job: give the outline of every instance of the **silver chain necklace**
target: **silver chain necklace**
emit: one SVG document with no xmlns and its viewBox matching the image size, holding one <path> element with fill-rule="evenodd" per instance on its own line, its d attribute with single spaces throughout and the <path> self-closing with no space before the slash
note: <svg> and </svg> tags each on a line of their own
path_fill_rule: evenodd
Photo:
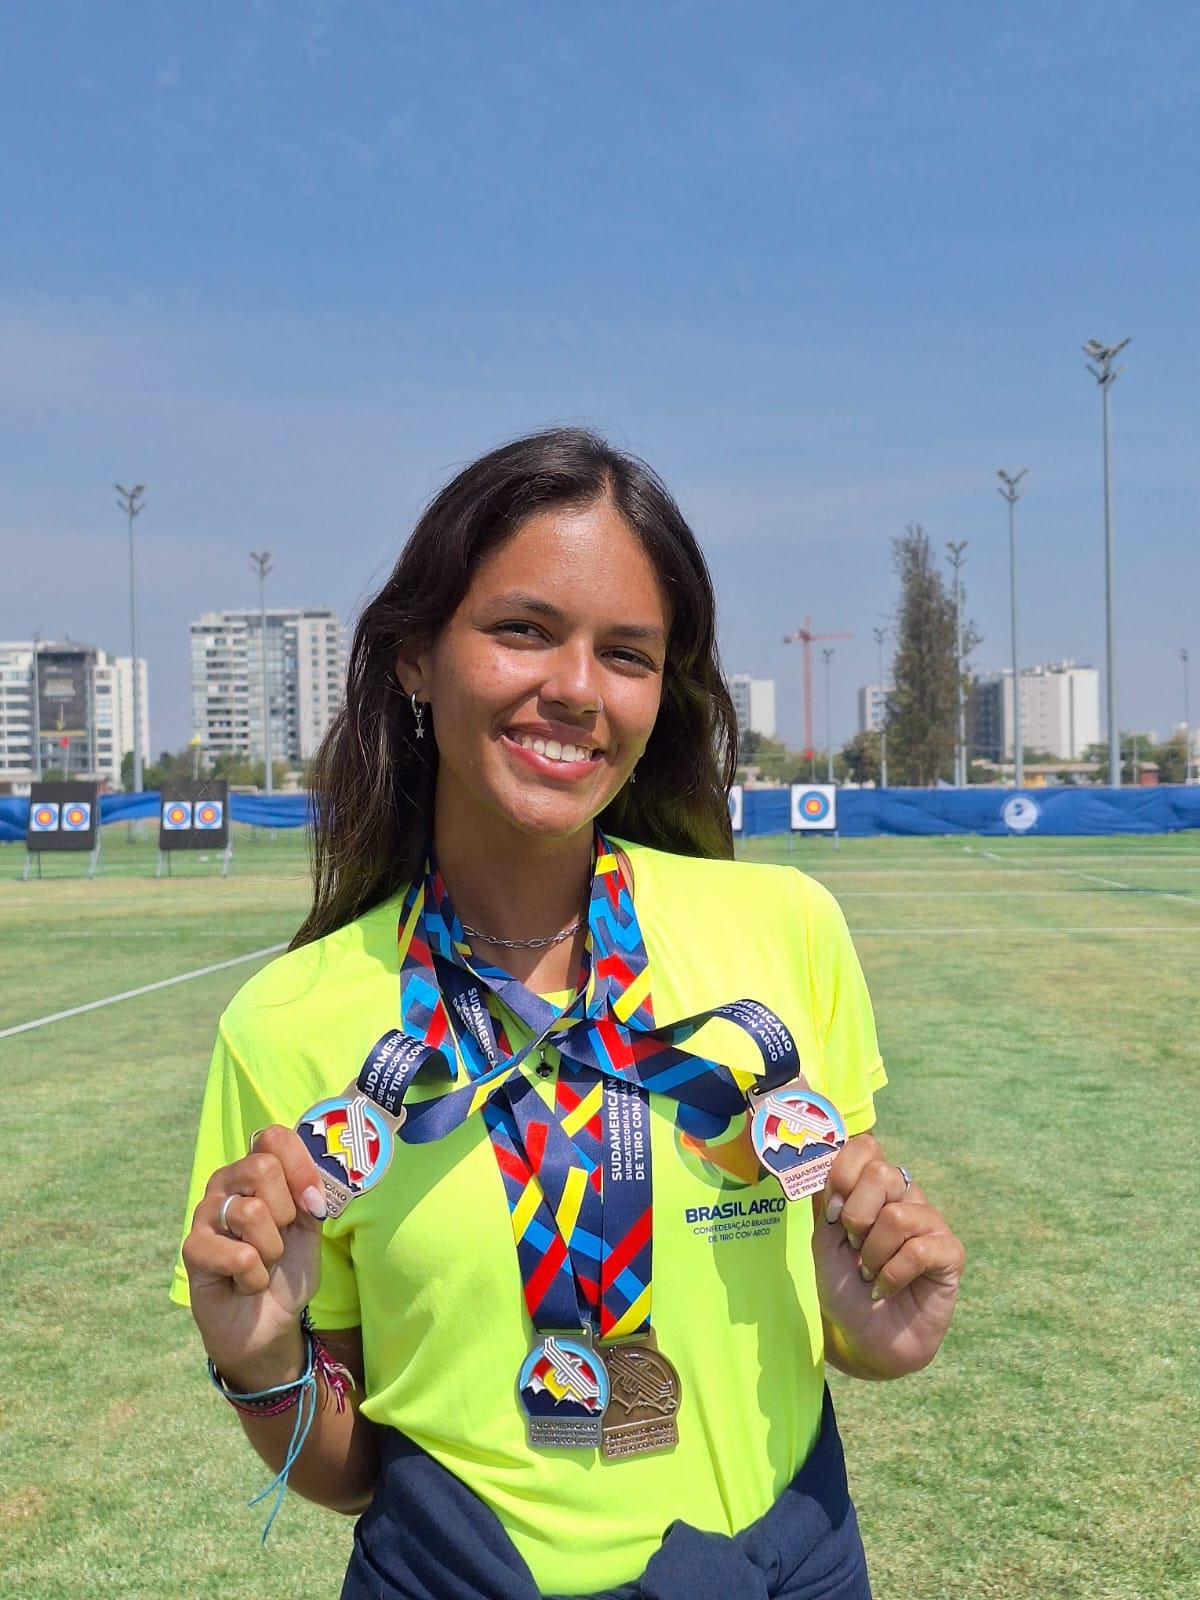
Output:
<svg viewBox="0 0 1200 1600">
<path fill-rule="evenodd" d="M 463 932 L 470 938 L 476 939 L 494 946 L 512 949 L 538 949 L 558 944 L 576 932 L 581 925 L 582 917 L 577 917 L 574 921 L 557 933 L 548 937 L 522 940 L 503 939 L 491 936 L 460 921 Z"/>
</svg>

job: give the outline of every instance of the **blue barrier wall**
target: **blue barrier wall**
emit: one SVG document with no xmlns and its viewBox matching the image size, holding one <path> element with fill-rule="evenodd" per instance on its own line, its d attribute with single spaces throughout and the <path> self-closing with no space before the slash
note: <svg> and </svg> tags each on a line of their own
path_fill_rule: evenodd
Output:
<svg viewBox="0 0 1200 1600">
<path fill-rule="evenodd" d="M 962 790 L 934 789 L 841 790 L 838 795 L 838 831 L 844 838 L 883 835 L 1110 835 L 1126 833 L 1160 833 L 1200 827 L 1200 786 L 1165 785 L 1152 788 L 1052 788 L 1022 791 L 977 787 Z M 309 815 L 307 794 L 251 795 L 231 794 L 230 809 L 234 822 L 278 829 L 305 826 Z M 744 835 L 786 834 L 789 826 L 789 791 L 785 789 L 744 791 Z M 101 824 L 159 817 L 160 801 L 157 791 L 101 795 Z M 28 801 L 18 797 L 0 797 L 0 841 L 24 841 Z"/>
<path fill-rule="evenodd" d="M 1161 833 L 1200 826 L 1200 786 L 1163 785 L 1152 788 L 1048 788 L 1015 792 L 1010 789 L 974 787 L 962 790 L 905 788 L 840 790 L 837 799 L 838 833 L 843 836 L 977 834 L 991 836 L 1016 835 L 1110 835 L 1126 833 Z M 785 790 L 746 790 L 742 801 L 745 836 L 788 832 L 790 808 L 789 793 Z"/>
</svg>

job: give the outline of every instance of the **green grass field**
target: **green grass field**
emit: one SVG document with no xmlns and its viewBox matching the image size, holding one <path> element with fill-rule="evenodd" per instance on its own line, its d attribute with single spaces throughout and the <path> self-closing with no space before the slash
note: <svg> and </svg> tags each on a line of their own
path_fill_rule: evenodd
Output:
<svg viewBox="0 0 1200 1600">
<path fill-rule="evenodd" d="M 1200 837 L 1095 840 L 912 840 L 752 842 L 748 855 L 804 866 L 840 896 L 872 987 L 891 1084 L 879 1102 L 882 1137 L 949 1213 L 968 1245 L 968 1269 L 959 1317 L 934 1367 L 900 1384 L 836 1383 L 854 1490 L 879 1599 L 1175 1600 L 1200 1594 L 1194 1196 L 1200 1077 L 1192 985 L 1200 948 Z M 350 1534 L 348 1522 L 290 1499 L 264 1551 L 257 1545 L 262 1515 L 242 1508 L 265 1478 L 207 1383 L 189 1318 L 165 1301 L 214 1021 L 253 961 L 0 1039 L 8 1155 L 0 1179 L 0 1274 L 6 1402 L 0 1427 L 0 1595 L 40 1600 L 70 1597 L 314 1597 L 336 1594 Z M 102 877 L 83 882 L 78 860 L 48 862 L 44 881 L 21 884 L 22 846 L 0 846 L 0 1029 L 286 942 L 306 902 L 306 861 L 299 836 L 240 836 L 231 877 L 196 859 L 171 880 L 153 881 L 154 844 L 109 828 Z"/>
</svg>

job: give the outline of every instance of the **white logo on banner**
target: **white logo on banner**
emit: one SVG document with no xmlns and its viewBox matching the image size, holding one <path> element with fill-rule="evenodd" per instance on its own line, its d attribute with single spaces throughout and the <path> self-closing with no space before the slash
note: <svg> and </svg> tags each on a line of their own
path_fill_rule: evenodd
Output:
<svg viewBox="0 0 1200 1600">
<path fill-rule="evenodd" d="M 1001 809 L 1001 819 L 1010 830 L 1023 833 L 1034 827 L 1039 820 L 1040 812 L 1037 803 L 1027 795 L 1019 794 L 1006 799 Z"/>
</svg>

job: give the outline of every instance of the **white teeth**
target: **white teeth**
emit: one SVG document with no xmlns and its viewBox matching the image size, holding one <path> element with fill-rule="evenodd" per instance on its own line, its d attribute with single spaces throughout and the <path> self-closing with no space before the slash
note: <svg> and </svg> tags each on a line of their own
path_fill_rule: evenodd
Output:
<svg viewBox="0 0 1200 1600">
<path fill-rule="evenodd" d="M 522 747 L 551 760 L 566 762 L 578 762 L 594 759 L 593 754 L 588 748 L 568 743 L 562 743 L 554 739 L 545 740 L 527 735 L 522 735 L 518 741 Z"/>
</svg>

